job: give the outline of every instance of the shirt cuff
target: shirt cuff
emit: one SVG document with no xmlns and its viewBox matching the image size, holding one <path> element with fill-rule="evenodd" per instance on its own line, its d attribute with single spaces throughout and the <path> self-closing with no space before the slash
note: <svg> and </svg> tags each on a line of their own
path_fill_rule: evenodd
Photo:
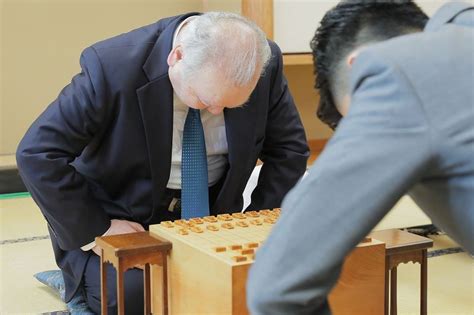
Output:
<svg viewBox="0 0 474 315">
<path fill-rule="evenodd" d="M 81 250 L 86 251 L 88 251 L 94 248 L 96 245 L 95 241 L 93 241 L 81 247 Z M 101 236 L 105 236 L 108 235 L 109 232 L 111 227 L 109 227 L 109 229 Z"/>
</svg>

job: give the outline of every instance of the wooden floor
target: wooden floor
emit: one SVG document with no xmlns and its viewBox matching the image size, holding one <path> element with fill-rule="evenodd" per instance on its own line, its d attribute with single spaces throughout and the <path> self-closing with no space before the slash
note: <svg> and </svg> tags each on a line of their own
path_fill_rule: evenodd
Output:
<svg viewBox="0 0 474 315">
<path fill-rule="evenodd" d="M 65 310 L 65 305 L 47 288 L 33 278 L 34 273 L 45 270 L 56 269 L 50 244 L 47 234 L 46 224 L 36 205 L 29 197 L 20 197 L 11 199 L 0 199 L 0 314 L 34 314 Z M 433 236 L 435 247 L 429 250 L 432 255 L 439 255 L 428 259 L 428 313 L 438 315 L 474 315 L 474 261 L 467 253 L 444 254 L 439 250 L 449 248 L 458 248 L 458 246 L 446 236 Z M 398 272 L 399 280 L 398 286 L 399 296 L 398 310 L 400 315 L 418 314 L 419 278 L 419 265 L 408 264 L 399 266 Z M 390 227 L 406 224 L 408 217 L 403 218 L 403 223 L 397 223 L 397 216 L 388 217 L 384 225 Z"/>
</svg>

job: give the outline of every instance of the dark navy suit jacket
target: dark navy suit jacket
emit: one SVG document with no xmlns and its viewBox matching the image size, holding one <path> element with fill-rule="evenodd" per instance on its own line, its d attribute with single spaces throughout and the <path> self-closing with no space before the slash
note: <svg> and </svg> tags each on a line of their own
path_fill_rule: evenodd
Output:
<svg viewBox="0 0 474 315">
<path fill-rule="evenodd" d="M 149 224 L 159 211 L 157 207 L 164 193 L 169 178 L 172 146 L 173 91 L 168 75 L 167 57 L 171 49 L 174 31 L 181 21 L 194 13 L 159 20 L 155 23 L 98 43 L 84 50 L 80 60 L 82 70 L 30 127 L 17 149 L 17 160 L 20 173 L 28 189 L 42 211 L 48 223 L 57 262 L 65 276 L 67 299 L 71 298 L 79 284 L 90 252 L 83 252 L 80 247 L 91 242 L 109 228 L 111 219 L 118 218 Z M 276 44 L 270 42 L 273 57 L 248 101 L 243 108 L 224 110 L 228 147 L 229 165 L 219 193 L 211 208 L 213 214 L 239 211 L 242 207 L 242 193 L 257 160 L 261 159 L 264 163 L 249 209 L 278 207 L 287 191 L 294 186 L 306 169 L 308 149 L 303 128 L 283 74 L 281 53 Z"/>
</svg>

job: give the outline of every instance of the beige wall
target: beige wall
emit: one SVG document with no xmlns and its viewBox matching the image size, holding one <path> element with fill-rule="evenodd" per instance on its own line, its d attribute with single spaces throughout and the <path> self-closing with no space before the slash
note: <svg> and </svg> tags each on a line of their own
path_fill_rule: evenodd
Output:
<svg viewBox="0 0 474 315">
<path fill-rule="evenodd" d="M 203 10 L 206 11 L 226 11 L 241 14 L 241 0 L 203 0 Z"/>
<path fill-rule="evenodd" d="M 1 72 L 2 76 L 0 112 L 0 154 L 13 154 L 20 139 L 30 124 L 58 94 L 62 88 L 69 83 L 73 75 L 79 71 L 79 57 L 82 50 L 97 41 L 153 22 L 163 17 L 191 11 L 202 11 L 202 0 L 1 0 L 2 6 L 1 24 L 3 28 L 1 34 Z"/>
</svg>

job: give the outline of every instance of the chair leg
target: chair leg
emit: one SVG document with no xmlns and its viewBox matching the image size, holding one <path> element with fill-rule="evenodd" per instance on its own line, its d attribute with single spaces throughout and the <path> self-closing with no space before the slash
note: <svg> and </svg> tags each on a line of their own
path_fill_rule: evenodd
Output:
<svg viewBox="0 0 474 315">
<path fill-rule="evenodd" d="M 107 284 L 106 273 L 106 263 L 104 260 L 104 251 L 102 250 L 101 254 L 100 263 L 101 283 L 101 314 L 103 315 L 107 315 L 107 289 L 106 282 Z"/>
<path fill-rule="evenodd" d="M 420 299 L 421 299 L 420 312 L 421 315 L 427 315 L 427 251 L 426 249 L 422 251 L 421 273 L 420 294 L 421 294 Z"/>
<path fill-rule="evenodd" d="M 390 291 L 390 315 L 397 315 L 397 268 L 395 267 L 391 269 L 390 282 L 391 286 Z"/>
<path fill-rule="evenodd" d="M 145 305 L 144 311 L 145 315 L 149 315 L 152 313 L 151 310 L 151 297 L 150 270 L 150 265 L 145 263 L 143 275 L 144 273 L 144 307 Z"/>
</svg>

